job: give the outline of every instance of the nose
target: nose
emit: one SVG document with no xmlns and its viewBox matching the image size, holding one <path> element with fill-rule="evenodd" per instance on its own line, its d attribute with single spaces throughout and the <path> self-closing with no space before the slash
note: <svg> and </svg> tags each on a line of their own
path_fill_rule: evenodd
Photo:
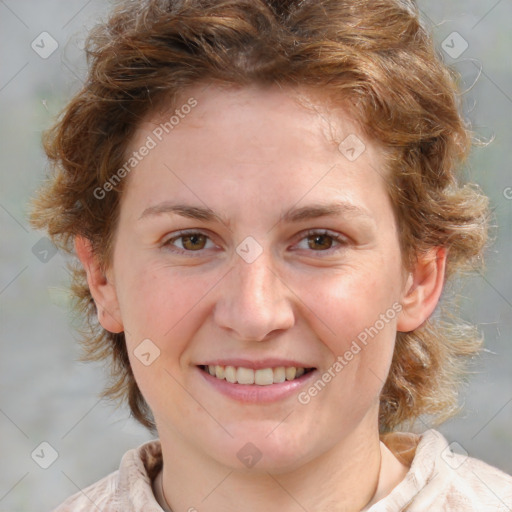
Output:
<svg viewBox="0 0 512 512">
<path fill-rule="evenodd" d="M 272 267 L 271 262 L 263 253 L 255 262 L 248 263 L 240 258 L 235 262 L 235 268 L 224 278 L 214 310 L 214 320 L 219 327 L 229 331 L 240 340 L 249 341 L 263 341 L 294 326 L 295 318 L 290 290 Z"/>
</svg>

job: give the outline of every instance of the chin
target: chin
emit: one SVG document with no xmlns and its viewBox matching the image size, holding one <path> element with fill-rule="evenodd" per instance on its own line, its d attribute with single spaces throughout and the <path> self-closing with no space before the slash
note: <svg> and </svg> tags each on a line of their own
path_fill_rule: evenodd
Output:
<svg viewBox="0 0 512 512">
<path fill-rule="evenodd" d="M 215 447 L 212 446 L 208 453 L 213 456 L 222 464 L 234 470 L 250 473 L 271 473 L 276 474 L 289 472 L 297 469 L 329 449 L 325 439 L 320 443 L 314 439 L 310 431 L 303 430 L 293 433 L 289 427 L 284 427 L 275 422 L 265 422 L 253 425 L 244 423 L 243 427 L 229 429 L 234 438 L 224 439 L 224 443 L 215 443 Z M 279 432 L 280 427 L 284 429 Z"/>
</svg>

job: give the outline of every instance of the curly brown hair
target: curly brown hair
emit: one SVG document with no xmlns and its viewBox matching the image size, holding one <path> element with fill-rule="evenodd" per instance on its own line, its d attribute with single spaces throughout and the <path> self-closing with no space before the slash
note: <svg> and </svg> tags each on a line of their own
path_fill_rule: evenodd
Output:
<svg viewBox="0 0 512 512">
<path fill-rule="evenodd" d="M 83 87 L 68 104 L 56 124 L 44 134 L 44 148 L 54 171 L 33 202 L 31 221 L 35 228 L 45 228 L 57 246 L 71 253 L 76 235 L 87 237 L 105 269 L 109 264 L 124 180 L 118 180 L 106 196 L 99 198 L 97 192 L 126 162 L 127 148 L 141 120 L 163 102 L 170 106 L 191 86 L 207 80 L 242 87 L 250 84 L 306 87 L 347 108 L 369 137 L 385 147 L 390 175 L 388 186 L 400 232 L 400 242 L 405 267 L 411 268 L 419 254 L 440 245 L 448 249 L 446 279 L 480 264 L 488 233 L 488 201 L 475 185 L 463 184 L 458 169 L 470 150 L 471 135 L 460 114 L 456 76 L 441 60 L 412 0 L 144 0 L 119 3 L 108 20 L 91 31 L 86 46 L 90 72 Z M 442 421 L 456 409 L 458 384 L 468 357 L 476 354 L 481 342 L 477 329 L 454 316 L 453 304 L 444 301 L 444 307 L 417 329 L 408 333 L 398 332 L 391 369 L 381 396 L 380 427 L 382 433 L 426 414 Z M 84 270 L 74 263 L 72 288 L 78 311 L 88 320 L 83 340 L 86 360 L 110 360 L 112 382 L 104 396 L 127 399 L 134 418 L 153 430 L 153 416 L 136 383 L 129 362 L 124 335 L 107 332 L 98 324 L 96 307 L 89 290 Z"/>
</svg>

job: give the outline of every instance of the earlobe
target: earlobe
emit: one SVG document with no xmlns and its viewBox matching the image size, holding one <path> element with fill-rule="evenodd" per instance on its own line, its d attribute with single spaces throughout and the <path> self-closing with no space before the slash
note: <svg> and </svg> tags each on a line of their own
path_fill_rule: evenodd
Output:
<svg viewBox="0 0 512 512">
<path fill-rule="evenodd" d="M 434 311 L 439 301 L 443 289 L 447 254 L 446 248 L 439 247 L 432 249 L 424 255 L 419 256 L 414 269 L 409 275 L 404 287 L 404 292 L 401 302 L 403 308 L 398 319 L 397 326 L 397 330 L 401 332 L 409 332 L 421 326 L 430 316 Z"/>
<path fill-rule="evenodd" d="M 98 313 L 98 320 L 103 328 L 113 333 L 118 333 L 124 331 L 115 286 L 107 277 L 102 269 L 98 259 L 93 250 L 91 242 L 87 238 L 80 236 L 75 236 L 75 251 L 86 272 L 88 285 L 92 296 L 95 302 Z"/>
</svg>

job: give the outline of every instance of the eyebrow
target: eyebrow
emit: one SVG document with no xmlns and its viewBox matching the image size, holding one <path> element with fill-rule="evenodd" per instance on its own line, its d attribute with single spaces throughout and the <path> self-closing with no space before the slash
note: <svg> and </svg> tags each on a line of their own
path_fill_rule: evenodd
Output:
<svg viewBox="0 0 512 512">
<path fill-rule="evenodd" d="M 334 216 L 345 215 L 353 217 L 362 217 L 371 219 L 372 217 L 369 212 L 364 208 L 349 202 L 336 202 L 325 204 L 314 204 L 298 208 L 293 207 L 282 215 L 280 221 L 291 223 L 314 219 L 327 216 Z M 156 205 L 146 208 L 139 218 L 139 220 L 149 217 L 164 214 L 175 214 L 192 219 L 210 222 L 217 221 L 229 226 L 228 220 L 217 214 L 209 208 L 169 202 L 163 202 Z"/>
<path fill-rule="evenodd" d="M 286 222 L 299 222 L 305 220 L 314 219 L 327 216 L 338 216 L 343 215 L 361 217 L 372 218 L 369 212 L 364 208 L 349 202 L 334 202 L 336 203 L 322 204 L 314 204 L 299 208 L 293 208 L 289 210 L 282 216 L 282 220 Z"/>
<path fill-rule="evenodd" d="M 223 223 L 226 223 L 222 217 L 214 213 L 211 209 L 204 207 L 199 207 L 182 204 L 177 204 L 169 202 L 163 202 L 156 205 L 146 208 L 139 218 L 139 220 L 152 216 L 157 216 L 163 214 L 176 214 L 188 218 L 206 221 L 212 221 L 216 220 Z"/>
</svg>

